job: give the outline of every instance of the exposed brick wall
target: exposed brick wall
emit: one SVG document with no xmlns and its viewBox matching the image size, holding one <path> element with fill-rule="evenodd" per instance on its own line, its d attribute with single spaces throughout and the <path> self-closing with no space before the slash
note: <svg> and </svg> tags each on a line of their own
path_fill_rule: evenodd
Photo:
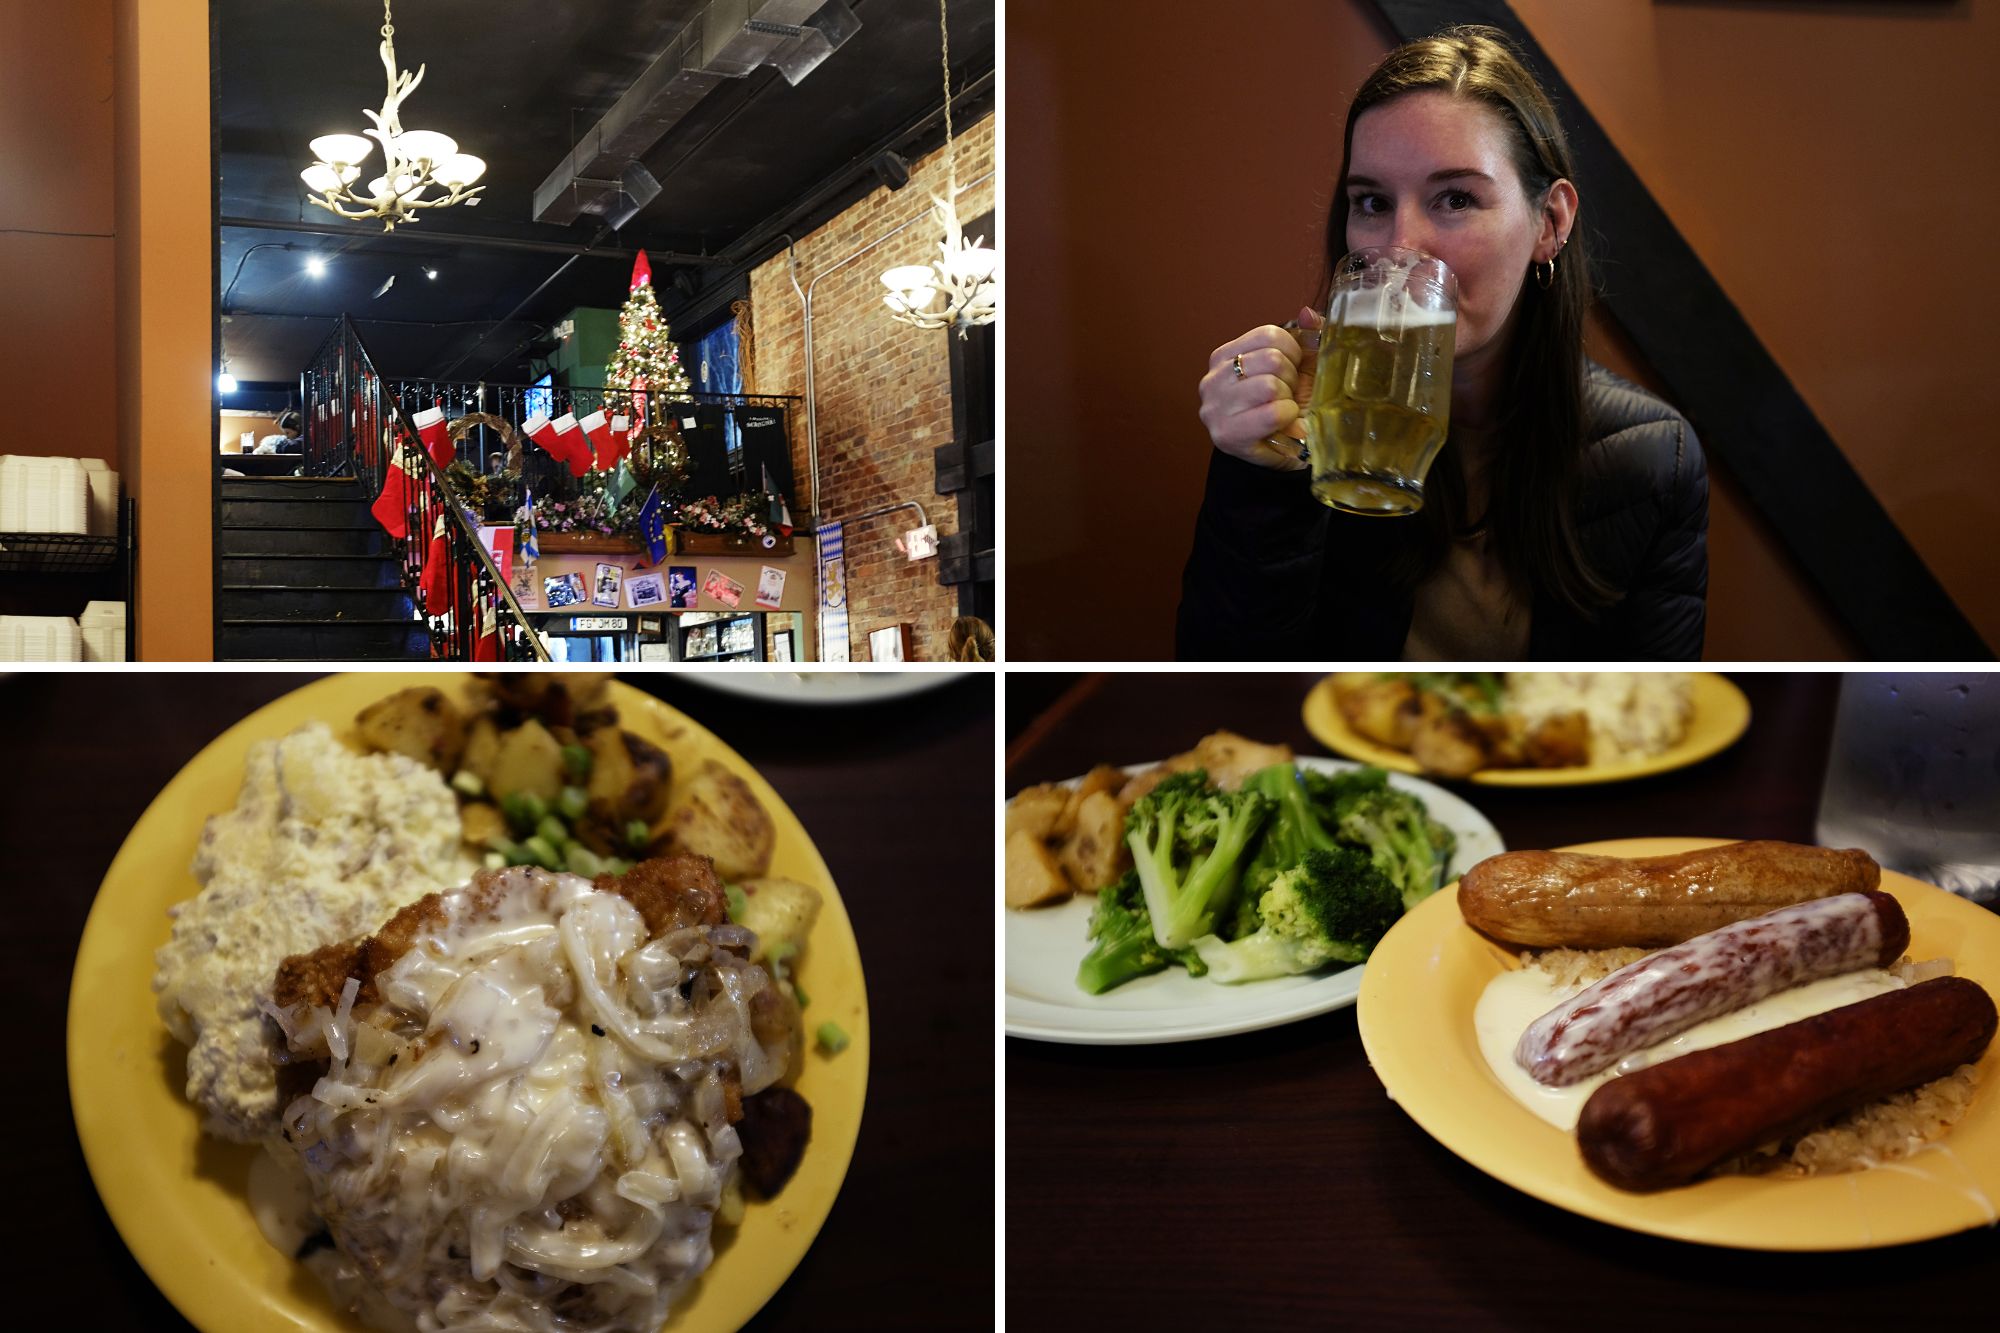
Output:
<svg viewBox="0 0 2000 1333">
<path fill-rule="evenodd" d="M 942 536 L 957 531 L 956 502 L 936 494 L 933 450 L 951 442 L 952 413 L 948 331 L 915 329 L 890 317 L 880 274 L 897 265 L 926 263 L 936 257 L 936 231 L 929 218 L 930 195 L 946 190 L 943 150 L 913 163 L 910 183 L 899 191 L 878 190 L 795 245 L 800 287 L 911 218 L 923 220 L 821 280 L 813 292 L 815 383 L 820 449 L 820 508 L 825 518 L 840 519 L 892 503 L 919 501 Z M 904 509 L 847 528 L 845 534 L 851 659 L 866 661 L 868 632 L 895 623 L 911 623 L 913 660 L 946 661 L 949 629 L 956 616 L 957 590 L 937 584 L 938 561 L 909 562 L 893 548 L 894 539 L 916 525 L 916 511 Z M 755 341 L 746 365 L 746 388 L 761 393 L 805 394 L 804 337 L 801 305 L 782 254 L 755 270 L 750 279 Z M 958 134 L 957 173 L 961 184 L 989 175 L 994 166 L 994 119 L 989 116 Z M 808 504 L 810 466 L 805 411 L 792 420 L 794 468 L 800 505 Z M 994 210 L 994 181 L 989 179 L 960 195 L 959 216 L 968 221 Z M 993 242 L 990 227 L 977 232 Z"/>
</svg>

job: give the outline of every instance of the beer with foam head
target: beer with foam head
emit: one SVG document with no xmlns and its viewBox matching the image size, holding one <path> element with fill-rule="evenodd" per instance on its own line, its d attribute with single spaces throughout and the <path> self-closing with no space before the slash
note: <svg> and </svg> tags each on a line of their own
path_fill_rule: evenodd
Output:
<svg viewBox="0 0 2000 1333">
<path fill-rule="evenodd" d="M 1379 515 L 1408 515 L 1422 508 L 1424 479 L 1447 435 L 1455 329 L 1455 281 L 1440 260 L 1412 251 L 1384 247 L 1354 252 L 1342 259 L 1319 349 L 1313 392 L 1305 411 L 1312 492 L 1321 502 L 1345 511 Z"/>
</svg>

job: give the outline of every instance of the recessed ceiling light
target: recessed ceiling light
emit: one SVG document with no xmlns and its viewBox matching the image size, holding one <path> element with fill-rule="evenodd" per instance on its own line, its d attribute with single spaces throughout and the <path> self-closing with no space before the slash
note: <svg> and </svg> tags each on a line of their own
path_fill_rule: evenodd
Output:
<svg viewBox="0 0 2000 1333">
<path fill-rule="evenodd" d="M 316 278 L 322 276 L 326 269 L 326 263 L 322 257 L 315 255 L 308 259 L 306 265 L 308 274 Z"/>
<path fill-rule="evenodd" d="M 427 279 L 436 280 L 439 271 L 434 268 L 427 268 L 425 271 Z"/>
</svg>

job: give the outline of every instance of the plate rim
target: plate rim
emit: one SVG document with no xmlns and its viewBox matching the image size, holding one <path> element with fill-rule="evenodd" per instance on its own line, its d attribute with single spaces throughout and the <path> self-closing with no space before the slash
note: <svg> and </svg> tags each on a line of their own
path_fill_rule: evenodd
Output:
<svg viewBox="0 0 2000 1333">
<path fill-rule="evenodd" d="M 1404 951 L 1440 964 L 1455 926 L 1462 926 L 1453 883 L 1391 929 L 1409 931 L 1386 951 L 1389 965 L 1371 973 L 1357 1002 L 1357 1028 L 1370 1068 L 1394 1103 L 1431 1139 L 1466 1165 L 1533 1199 L 1606 1226 L 1708 1247 L 1789 1253 L 1845 1252 L 1921 1242 L 1993 1224 L 1991 1197 L 2000 1196 L 2000 1178 L 1981 1182 L 1963 1162 L 1959 1170 L 1974 1188 L 1989 1194 L 1988 1215 L 1936 1225 L 1881 1222 L 1863 1214 L 1855 1224 L 1861 1237 L 1802 1236 L 1782 1230 L 1786 1206 L 1839 1196 L 1851 1197 L 1860 1208 L 1862 1190 L 1897 1188 L 1878 1183 L 1906 1173 L 1869 1171 L 1778 1181 L 1729 1176 L 1651 1195 L 1621 1192 L 1589 1175 L 1573 1152 L 1574 1139 L 1514 1102 L 1483 1067 L 1463 1075 L 1483 1092 L 1448 1106 L 1421 1094 L 1412 1102 L 1411 1062 L 1402 1049 L 1410 1033 L 1389 1031 L 1400 1014 L 1422 1010 L 1396 1002 Z M 1933 885 L 1884 869 L 1881 888 L 1898 896 L 2000 937 L 2000 918 Z M 1683 836 L 1608 838 L 1553 849 L 1611 855 L 1651 855 L 1732 843 L 1743 839 Z M 1488 1105 L 1505 1107 L 1506 1123 L 1523 1131 L 1514 1141 L 1482 1142 L 1467 1122 Z M 2000 1136 L 1990 1090 L 1975 1102 L 1956 1132 Z M 1564 1179 L 1549 1178 L 1547 1162 L 1553 1152 L 1569 1156 L 1573 1167 Z M 1979 1060 L 1989 1082 L 2000 1054 L 1997 1041 Z M 1799 1190 L 1791 1199 L 1762 1191 Z M 1496 955 L 1502 946 L 1484 940 L 1485 949 Z M 1464 1028 L 1471 1028 L 1470 1012 L 1462 1015 Z"/>
<path fill-rule="evenodd" d="M 1697 671 L 1686 673 L 1694 680 L 1694 705 L 1699 709 L 1706 694 L 1708 707 L 1721 710 L 1723 719 L 1715 735 L 1678 743 L 1658 756 L 1614 765 L 1583 765 L 1560 768 L 1492 768 L 1477 770 L 1463 779 L 1448 779 L 1425 773 L 1409 755 L 1359 736 L 1347 725 L 1332 700 L 1332 673 L 1322 676 L 1309 691 L 1300 711 L 1309 734 L 1339 755 L 1436 781 L 1464 781 L 1479 785 L 1520 788 L 1600 785 L 1634 780 L 1691 767 L 1729 748 L 1745 734 L 1752 720 L 1752 707 L 1743 689 L 1721 672 Z"/>
<path fill-rule="evenodd" d="M 385 694 L 411 686 L 453 687 L 471 680 L 471 672 L 431 671 L 328 673 L 273 698 L 214 735 L 161 786 L 129 829 L 98 885 L 72 963 L 65 1018 L 65 1074 L 73 1126 L 94 1189 L 121 1242 L 157 1290 L 188 1322 L 205 1331 L 230 1327 L 246 1313 L 307 1333 L 327 1327 L 313 1310 L 302 1323 L 291 1312 L 256 1303 L 266 1288 L 205 1280 L 213 1273 L 175 1267 L 181 1246 L 168 1244 L 155 1217 L 153 1196 L 136 1200 L 129 1189 L 104 1189 L 109 1148 L 96 1128 L 98 1085 L 113 1077 L 111 1060 L 92 1060 L 90 1034 L 82 1029 L 94 1012 L 84 991 L 95 955 L 120 951 L 105 890 L 140 851 L 136 835 L 192 781 L 186 776 L 207 758 L 282 735 L 275 718 L 301 704 L 300 697 L 324 692 L 332 701 L 363 682 Z M 762 773 L 713 731 L 669 703 L 615 678 L 609 683 L 624 719 L 648 713 L 655 735 L 663 728 L 684 728 L 703 755 L 728 763 L 775 812 L 798 830 L 805 866 L 827 890 L 814 934 L 831 927 L 854 966 L 852 1011 L 843 1013 L 851 1044 L 839 1058 L 855 1062 L 841 1077 L 851 1084 L 852 1115 L 826 1126 L 815 1105 L 814 1142 L 828 1177 L 824 1208 L 814 1215 L 786 1210 L 784 1198 L 750 1204 L 785 1219 L 785 1235 L 797 1237 L 795 1253 L 771 1281 L 757 1280 L 727 1313 L 718 1304 L 705 1311 L 699 1296 L 718 1263 L 736 1246 L 742 1230 L 734 1228 L 716 1244 L 716 1258 L 664 1324 L 662 1333 L 737 1327 L 768 1304 L 803 1261 L 838 1201 L 851 1167 L 866 1103 L 872 1046 L 865 972 L 844 899 L 812 835 Z M 179 1046 L 161 1023 L 152 1048 L 130 1057 L 149 1065 L 159 1049 Z M 338 738 L 352 731 L 348 721 L 320 715 L 304 719 L 326 722 Z M 197 1151 L 219 1142 L 197 1132 Z M 188 1180 L 202 1180 L 192 1161 L 183 1168 Z M 294 1279 L 303 1280 L 305 1269 L 293 1266 Z M 224 1151 L 256 1146 L 225 1144 Z"/>
<path fill-rule="evenodd" d="M 1049 1011 L 1064 1012 L 1061 1007 L 1016 996 L 1008 990 L 1004 956 L 1002 972 L 1003 1032 L 1006 1037 L 1071 1045 L 1137 1046 L 1174 1044 L 1225 1037 L 1287 1025 L 1356 1005 L 1365 978 L 1366 962 L 1327 974 L 1312 985 L 1294 989 L 1302 998 L 1298 1004 L 1271 1012 L 1248 1012 L 1207 1022 L 1187 1022 L 1165 1029 L 1164 1036 L 1142 1027 L 1101 1029 L 1050 1027 L 1045 1017 Z M 1432 793 L 1463 809 L 1482 824 L 1498 851 L 1506 850 L 1504 839 L 1492 822 L 1469 801 L 1421 775 L 1391 771 L 1391 783 L 1422 787 L 1427 800 Z M 1350 759 L 1313 755 L 1294 755 L 1294 765 L 1326 771 L 1347 771 L 1376 765 Z M 1118 765 L 1128 775 L 1146 771 L 1161 761 Z M 1003 955 L 1011 954 L 1005 947 L 1006 922 L 1015 914 L 1002 903 Z M 1062 779 L 1060 785 L 1073 786 L 1083 778 Z M 1017 1001 L 1030 1007 L 1016 1014 Z M 1183 1011 L 1163 1010 L 1154 1012 L 1169 1014 Z"/>
</svg>

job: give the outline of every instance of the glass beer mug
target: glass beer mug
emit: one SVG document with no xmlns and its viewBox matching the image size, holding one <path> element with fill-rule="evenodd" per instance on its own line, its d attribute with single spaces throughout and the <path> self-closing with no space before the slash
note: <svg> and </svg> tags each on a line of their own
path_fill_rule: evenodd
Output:
<svg viewBox="0 0 2000 1333">
<path fill-rule="evenodd" d="M 1372 247 L 1349 252 L 1336 266 L 1311 396 L 1303 408 L 1312 494 L 1324 504 L 1349 513 L 1398 516 L 1416 513 L 1422 507 L 1424 478 L 1447 437 L 1456 320 L 1456 279 L 1442 259 L 1400 247 Z"/>
</svg>

